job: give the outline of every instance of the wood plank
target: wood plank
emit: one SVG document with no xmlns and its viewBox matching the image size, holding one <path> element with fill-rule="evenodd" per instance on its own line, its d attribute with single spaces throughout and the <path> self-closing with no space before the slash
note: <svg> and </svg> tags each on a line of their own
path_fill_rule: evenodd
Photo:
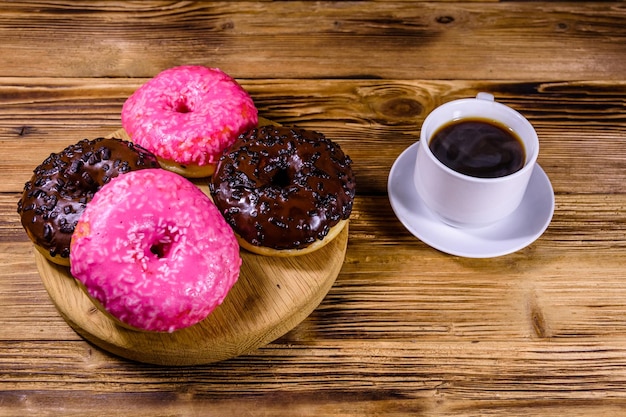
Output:
<svg viewBox="0 0 626 417">
<path fill-rule="evenodd" d="M 590 339 L 575 342 L 531 342 L 512 350 L 509 343 L 442 343 L 426 346 L 418 341 L 410 345 L 394 342 L 382 343 L 366 350 L 359 344 L 318 344 L 313 347 L 278 345 L 266 348 L 255 355 L 205 367 L 163 369 L 113 361 L 81 343 L 57 343 L 44 359 L 37 353 L 53 347 L 46 342 L 23 343 L 16 346 L 0 343 L 5 374 L 2 385 L 11 388 L 0 391 L 0 399 L 6 416 L 25 409 L 41 409 L 47 415 L 97 415 L 105 408 L 108 412 L 152 415 L 157 407 L 161 416 L 186 410 L 192 413 L 220 414 L 224 410 L 246 413 L 252 408 L 262 415 L 292 416 L 333 415 L 347 416 L 384 415 L 400 416 L 417 414 L 454 416 L 481 415 L 553 414 L 557 410 L 575 416 L 610 414 L 626 405 L 622 389 L 625 380 L 619 369 L 624 366 L 623 340 L 600 344 Z M 90 404 L 91 414 L 84 410 L 84 404 Z M 285 401 L 294 407 L 284 407 Z"/>
<path fill-rule="evenodd" d="M 388 340 L 511 340 L 593 337 L 603 340 L 626 336 L 626 323 L 622 320 L 626 307 L 626 289 L 623 285 L 623 266 L 626 262 L 626 214 L 618 208 L 626 206 L 626 195 L 584 195 L 560 195 L 554 219 L 547 231 L 537 242 L 512 255 L 490 259 L 467 259 L 446 255 L 427 246 L 408 233 L 394 217 L 385 196 L 357 197 L 352 218 L 346 260 L 334 285 L 318 309 L 283 339 L 284 343 L 310 343 L 321 340 L 367 340 L 366 344 Z M 0 340 L 78 340 L 55 311 L 37 273 L 31 246 L 16 216 L 0 217 L 0 306 Z M 0 213 L 7 213 L 15 200 L 0 193 Z"/>
<path fill-rule="evenodd" d="M 193 2 L 189 3 L 151 2 L 111 2 L 95 4 L 83 1 L 67 5 L 52 3 L 3 3 L 0 7 L 0 54 L 6 58 L 0 70 L 0 76 L 101 77 L 150 77 L 159 70 L 183 63 L 196 63 L 220 67 L 237 78 L 324 78 L 519 79 L 544 80 L 623 79 L 626 44 L 625 10 L 620 2 L 368 2 L 366 7 L 360 2 Z"/>
<path fill-rule="evenodd" d="M 547 173 L 557 193 L 626 193 L 626 158 L 623 132 L 626 125 L 626 82 L 591 82 L 463 81 L 431 81 L 419 80 L 241 80 L 242 84 L 251 94 L 262 115 L 285 125 L 295 125 L 320 131 L 338 142 L 353 159 L 358 182 L 357 193 L 386 194 L 387 175 L 396 157 L 408 146 L 419 139 L 420 126 L 427 114 L 438 105 L 457 98 L 472 97 L 479 91 L 493 92 L 497 99 L 521 112 L 533 123 L 539 135 L 541 148 L 539 162 Z M 120 127 L 120 113 L 123 102 L 145 79 L 106 79 L 0 78 L 0 140 L 3 150 L 0 160 L 0 170 L 7 177 L 0 185 L 0 192 L 15 192 L 21 190 L 37 165 L 51 152 L 57 152 L 85 137 L 93 138 L 111 133 Z M 600 144 L 603 152 L 596 151 Z"/>
<path fill-rule="evenodd" d="M 45 409 L 43 415 L 90 415 L 81 408 L 88 402 L 92 410 L 150 415 L 158 404 L 159 410 L 218 412 L 223 409 L 244 411 L 251 407 L 269 415 L 369 415 L 385 409 L 385 415 L 414 413 L 459 416 L 492 412 L 496 415 L 565 412 L 574 416 L 615 412 L 626 405 L 623 394 L 626 327 L 621 319 L 626 309 L 626 295 L 623 280 L 625 214 L 615 209 L 625 204 L 626 195 L 561 195 L 553 224 L 539 241 L 515 255 L 488 260 L 471 260 L 444 255 L 425 246 L 402 229 L 383 196 L 357 197 L 346 262 L 336 283 L 320 307 L 311 316 L 281 339 L 251 354 L 210 366 L 164 369 L 117 360 L 76 336 L 56 313 L 37 277 L 30 247 L 15 216 L 7 214 L 14 203 L 13 195 L 0 194 L 0 266 L 0 369 L 4 370 L 0 385 L 1 415 L 12 415 L 24 409 Z M 285 410 L 281 401 L 294 402 L 294 409 Z"/>
<path fill-rule="evenodd" d="M 108 414 L 143 416 L 203 415 L 318 416 L 551 416 L 622 415 L 626 407 L 626 287 L 623 280 L 626 261 L 626 100 L 626 9 L 624 1 L 387 1 L 87 2 L 40 1 L 0 3 L 0 228 L 0 415 L 93 416 Z M 249 354 L 211 365 L 173 368 L 140 364 L 116 358 L 80 338 L 58 314 L 37 273 L 31 244 L 20 225 L 15 206 L 24 182 L 46 155 L 80 139 L 105 135 L 119 128 L 119 113 L 126 96 L 159 70 L 186 62 L 221 67 L 249 89 L 263 116 L 284 123 L 318 130 L 338 141 L 354 161 L 359 187 L 351 221 L 346 259 L 333 287 L 317 309 L 294 329 L 272 343 Z M 556 211 L 550 227 L 536 242 L 514 254 L 494 259 L 464 259 L 433 250 L 406 231 L 393 214 L 386 193 L 386 176 L 398 153 L 417 140 L 424 117 L 439 103 L 472 95 L 485 90 L 529 117 L 542 141 L 539 162 L 549 176 L 556 192 Z"/>
</svg>

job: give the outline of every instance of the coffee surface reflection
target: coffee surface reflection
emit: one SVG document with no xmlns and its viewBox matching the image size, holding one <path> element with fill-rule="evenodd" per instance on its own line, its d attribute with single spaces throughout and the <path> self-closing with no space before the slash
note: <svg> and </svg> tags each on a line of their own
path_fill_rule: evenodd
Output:
<svg viewBox="0 0 626 417">
<path fill-rule="evenodd" d="M 526 157 L 523 143 L 516 133 L 506 126 L 492 120 L 476 118 L 466 118 L 453 121 L 443 125 L 436 131 L 429 142 L 429 146 L 436 158 L 445 165 L 457 172 L 474 177 L 485 178 L 495 178 L 509 175 L 521 169 L 524 165 Z"/>
</svg>

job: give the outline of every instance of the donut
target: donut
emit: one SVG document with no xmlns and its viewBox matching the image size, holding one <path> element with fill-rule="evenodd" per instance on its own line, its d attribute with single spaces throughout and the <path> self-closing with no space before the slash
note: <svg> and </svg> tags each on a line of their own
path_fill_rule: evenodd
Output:
<svg viewBox="0 0 626 417">
<path fill-rule="evenodd" d="M 211 175 L 222 152 L 234 142 L 238 135 L 256 126 L 258 122 L 257 110 L 250 96 L 234 79 L 218 69 L 201 66 L 180 66 L 165 70 L 160 73 L 136 90 L 124 103 L 121 114 L 122 126 L 131 139 L 154 153 L 163 167 L 190 178 L 206 177 Z"/>
<path fill-rule="evenodd" d="M 209 198 L 195 185 L 178 174 L 160 169 L 148 169 L 129 173 L 113 179 L 101 189 L 87 205 L 72 237 L 70 256 L 72 276 L 78 280 L 98 307 L 124 327 L 146 332 L 172 332 L 198 323 L 210 314 L 225 298 L 230 289 L 238 279 L 241 263 L 238 244 L 233 232 Z"/>
<path fill-rule="evenodd" d="M 115 138 L 98 138 L 93 140 L 85 139 L 67 147 L 60 152 L 51 154 L 35 169 L 32 178 L 24 185 L 24 190 L 17 206 L 17 211 L 20 215 L 22 225 L 37 249 L 49 260 L 60 265 L 69 266 L 70 240 L 76 224 L 86 205 L 102 186 L 118 175 L 135 170 L 160 167 L 154 155 L 140 146 Z"/>
<path fill-rule="evenodd" d="M 242 247 L 256 254 L 287 257 L 313 252 L 331 241 L 346 225 L 352 210 L 356 184 L 351 160 L 336 143 L 315 131 L 277 126 L 263 126 L 243 133 L 221 158 L 209 183 L 210 194 L 223 216 L 233 229 Z"/>
</svg>

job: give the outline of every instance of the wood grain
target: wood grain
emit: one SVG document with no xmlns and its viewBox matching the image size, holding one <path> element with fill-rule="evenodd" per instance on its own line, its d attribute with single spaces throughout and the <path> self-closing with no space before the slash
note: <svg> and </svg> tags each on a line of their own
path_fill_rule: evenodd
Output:
<svg viewBox="0 0 626 417">
<path fill-rule="evenodd" d="M 218 364 L 169 370 L 119 361 L 75 336 L 55 311 L 35 271 L 31 273 L 32 245 L 24 240 L 16 218 L 6 223 L 5 236 L 24 241 L 11 250 L 1 250 L 0 264 L 24 265 L 24 273 L 15 277 L 8 269 L 0 278 L 0 329 L 0 367 L 6 387 L 21 387 L 0 393 L 7 410 L 23 410 L 25 397 L 34 410 L 45 404 L 51 415 L 62 410 L 79 415 L 82 401 L 114 412 L 148 414 L 158 404 L 173 413 L 201 409 L 215 414 L 224 409 L 239 411 L 255 406 L 270 414 L 290 416 L 274 403 L 293 400 L 301 415 L 314 415 L 319 412 L 348 416 L 375 414 L 383 411 L 400 414 L 416 412 L 459 416 L 491 410 L 494 414 L 547 413 L 562 410 L 578 415 L 612 412 L 625 405 L 621 387 L 626 328 L 622 319 L 626 297 L 623 279 L 625 224 L 623 216 L 615 218 L 608 208 L 625 204 L 624 196 L 613 196 L 607 203 L 602 195 L 563 196 L 549 231 L 531 247 L 510 256 L 488 260 L 471 260 L 448 256 L 432 250 L 407 233 L 393 217 L 385 196 L 357 198 L 345 263 L 335 283 L 320 306 L 305 321 L 277 341 L 250 354 Z M 61 402 L 59 391 L 71 390 L 73 400 Z M 589 387 L 603 391 L 604 398 L 601 402 Z M 506 398 L 493 398 L 492 393 L 506 393 Z M 12 199 L 5 199 L 3 207 L 13 203 Z M 564 234 L 569 234 L 568 242 L 561 241 Z"/>
<path fill-rule="evenodd" d="M 626 51 L 623 24 L 626 12 L 618 2 L 409 2 L 320 2 L 298 1 L 256 2 L 173 2 L 159 1 L 130 3 L 110 2 L 97 5 L 84 1 L 70 4 L 47 3 L 4 3 L 0 8 L 0 35 L 6 57 L 0 70 L 0 76 L 101 77 L 150 77 L 160 70 L 185 62 L 219 67 L 237 78 L 297 78 L 486 79 L 581 80 L 597 78 L 623 80 L 624 63 L 621 57 Z M 62 65 L 41 65 L 41 59 L 64 56 Z"/>
<path fill-rule="evenodd" d="M 67 2 L 33 1 L 0 3 L 0 310 L 0 415 L 265 416 L 552 416 L 623 415 L 626 408 L 626 284 L 626 173 L 626 49 L 625 2 L 501 1 L 408 1 Z M 120 127 L 119 114 L 126 96 L 158 71 L 185 62 L 220 67 L 239 80 L 252 95 L 262 114 L 281 123 L 316 129 L 336 140 L 352 158 L 357 175 L 357 196 L 350 224 L 348 249 L 339 276 L 319 306 L 295 328 L 268 345 L 233 359 L 201 366 L 166 367 L 123 360 L 89 343 L 73 331 L 56 310 L 38 274 L 29 243 L 14 208 L 24 183 L 46 155 L 82 138 L 102 136 Z M 437 104 L 487 91 L 528 117 L 540 134 L 540 162 L 556 191 L 556 211 L 548 230 L 533 244 L 513 254 L 495 259 L 464 259 L 439 253 L 410 235 L 394 217 L 385 188 L 389 169 L 400 152 L 417 140 L 423 119 Z"/>
<path fill-rule="evenodd" d="M 480 91 L 492 92 L 497 100 L 516 109 L 529 119 L 537 131 L 541 146 L 539 162 L 550 178 L 556 193 L 622 193 L 626 190 L 623 128 L 626 124 L 626 82 L 542 82 L 470 81 L 388 80 L 382 81 L 360 80 L 274 80 L 264 81 L 243 80 L 242 84 L 250 93 L 261 114 L 279 123 L 318 130 L 339 143 L 355 162 L 358 194 L 386 194 L 387 175 L 396 157 L 407 147 L 419 139 L 419 132 L 423 120 L 436 106 L 455 99 L 475 96 Z M 124 101 L 145 79 L 134 80 L 66 79 L 37 78 L 31 79 L 0 78 L 0 130 L 3 134 L 5 152 L 0 161 L 0 171 L 9 174 L 0 184 L 0 191 L 13 192 L 21 190 L 32 171 L 50 152 L 58 152 L 66 146 L 86 137 L 93 138 L 106 135 L 119 128 L 121 107 Z M 598 143 L 602 144 L 604 152 L 594 152 Z M 19 89 L 7 85 L 24 83 Z M 33 111 L 42 116 L 32 118 Z"/>
</svg>

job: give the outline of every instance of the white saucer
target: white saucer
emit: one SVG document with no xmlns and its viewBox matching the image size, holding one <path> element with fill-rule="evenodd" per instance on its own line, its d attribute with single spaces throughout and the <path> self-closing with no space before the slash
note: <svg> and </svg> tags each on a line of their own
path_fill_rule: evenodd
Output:
<svg viewBox="0 0 626 417">
<path fill-rule="evenodd" d="M 510 215 L 494 224 L 479 228 L 457 228 L 444 223 L 426 207 L 417 193 L 412 179 L 419 142 L 416 142 L 404 151 L 397 159 L 391 169 L 388 180 L 388 193 L 391 205 L 397 217 L 412 234 L 428 245 L 445 253 L 470 258 L 487 258 L 509 254 L 525 247 L 535 241 L 548 227 L 554 212 L 554 193 L 548 177 L 539 165 L 535 166 L 525 195 L 519 207 Z"/>
</svg>

